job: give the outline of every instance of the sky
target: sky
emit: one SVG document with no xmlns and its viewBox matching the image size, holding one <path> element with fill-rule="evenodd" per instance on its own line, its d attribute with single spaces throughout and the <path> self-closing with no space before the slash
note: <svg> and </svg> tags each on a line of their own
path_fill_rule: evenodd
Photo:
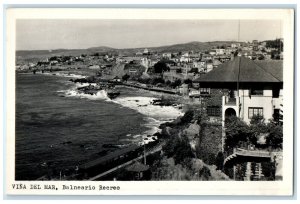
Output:
<svg viewBox="0 0 300 204">
<path fill-rule="evenodd" d="M 226 41 L 233 40 L 248 41 L 257 40 L 261 41 L 274 39 L 282 36 L 281 25 L 280 20 L 241 20 L 239 25 L 239 20 L 116 20 L 66 20 L 62 19 L 56 20 L 23 19 L 17 20 L 16 31 L 16 50 L 34 50 L 73 49 L 83 49 L 91 47 L 106 46 L 116 48 L 136 48 L 151 47 L 184 43 L 195 41 L 205 42 L 212 41 Z M 240 34 L 237 33 L 240 29 Z"/>
</svg>

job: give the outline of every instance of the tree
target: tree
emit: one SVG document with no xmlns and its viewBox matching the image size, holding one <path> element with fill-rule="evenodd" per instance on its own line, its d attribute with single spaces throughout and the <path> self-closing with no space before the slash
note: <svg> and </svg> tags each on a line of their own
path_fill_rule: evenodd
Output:
<svg viewBox="0 0 300 204">
<path fill-rule="evenodd" d="M 223 170 L 224 156 L 222 152 L 218 152 L 217 157 L 216 155 L 215 163 L 217 167 L 217 170 Z"/>
<path fill-rule="evenodd" d="M 175 88 L 181 85 L 182 83 L 183 82 L 179 79 L 177 79 L 169 85 L 173 88 Z"/>
<path fill-rule="evenodd" d="M 251 133 L 247 124 L 239 118 L 235 116 L 231 116 L 231 117 L 226 118 L 225 123 L 225 128 L 226 134 L 225 143 L 227 148 L 231 149 L 238 146 L 241 142 L 249 142 L 249 137 Z"/>
<path fill-rule="evenodd" d="M 165 71 L 168 71 L 169 69 L 169 68 L 165 62 L 160 61 L 158 62 L 154 65 L 154 69 L 155 73 L 161 73 Z"/>
<path fill-rule="evenodd" d="M 164 153 L 168 158 L 173 157 L 175 162 L 175 164 L 185 164 L 187 158 L 193 158 L 193 153 L 191 148 L 189 142 L 188 138 L 185 136 L 181 136 L 180 139 L 177 135 L 177 137 L 169 139 L 162 149 Z"/>
<path fill-rule="evenodd" d="M 127 80 L 131 77 L 127 74 L 126 74 L 122 76 L 122 80 L 127 82 Z"/>
<path fill-rule="evenodd" d="M 191 121 L 194 117 L 194 111 L 193 110 L 189 110 L 182 116 L 181 120 L 181 124 L 186 124 L 190 122 L 191 122 Z"/>
<path fill-rule="evenodd" d="M 198 68 L 193 68 L 188 72 L 191 73 L 199 73 L 199 72 Z"/>
<path fill-rule="evenodd" d="M 205 166 L 204 165 L 202 169 L 200 169 L 199 174 L 199 175 L 202 181 L 203 180 L 208 181 L 211 176 L 211 174 L 209 168 Z"/>
<path fill-rule="evenodd" d="M 165 82 L 165 80 L 164 79 L 160 77 L 155 77 L 157 78 L 153 78 L 151 82 L 154 86 L 155 85 L 159 83 L 160 83 L 164 84 Z"/>
<path fill-rule="evenodd" d="M 257 141 L 261 136 L 265 136 L 266 142 L 265 146 L 260 144 L 263 147 L 269 146 L 273 148 L 282 148 L 283 137 L 282 126 L 272 121 L 266 124 L 262 116 L 253 116 L 250 122 L 250 126 L 240 119 L 236 117 L 230 117 L 225 120 L 226 136 L 225 142 L 227 147 L 230 149 L 236 147 L 241 143 L 245 142 L 249 144 L 258 145 Z"/>
<path fill-rule="evenodd" d="M 268 135 L 266 138 L 266 144 L 274 148 L 282 148 L 283 138 L 283 131 L 282 126 L 277 124 L 273 122 L 270 122 L 267 126 L 269 134 Z"/>
<path fill-rule="evenodd" d="M 266 41 L 266 47 L 269 48 L 275 48 L 279 50 L 280 52 L 283 51 L 283 46 L 284 46 L 282 41 L 279 39 L 275 39 L 277 40 L 272 40 Z"/>
<path fill-rule="evenodd" d="M 268 128 L 263 117 L 259 115 L 254 115 L 251 119 L 249 128 L 251 133 L 249 136 L 249 140 L 252 144 L 257 145 L 257 142 L 261 134 L 265 134 L 268 133 Z"/>
<path fill-rule="evenodd" d="M 264 60 L 265 56 L 264 58 L 264 55 L 260 54 L 258 57 L 258 60 Z"/>
<path fill-rule="evenodd" d="M 190 79 L 185 79 L 184 82 L 184 84 L 188 84 L 190 87 L 192 84 L 192 80 Z"/>
</svg>

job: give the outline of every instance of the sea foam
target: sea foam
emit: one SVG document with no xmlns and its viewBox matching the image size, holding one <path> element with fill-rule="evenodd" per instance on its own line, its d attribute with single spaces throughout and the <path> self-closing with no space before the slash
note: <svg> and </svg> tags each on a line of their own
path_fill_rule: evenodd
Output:
<svg viewBox="0 0 300 204">
<path fill-rule="evenodd" d="M 106 91 L 105 90 L 101 90 L 92 95 L 90 94 L 88 94 L 82 93 L 76 90 L 72 89 L 68 90 L 62 90 L 57 92 L 63 92 L 65 97 L 72 97 L 83 98 L 91 100 L 104 100 L 109 101 L 111 100 L 108 96 Z"/>
<path fill-rule="evenodd" d="M 160 124 L 171 121 L 184 114 L 182 111 L 172 106 L 162 106 L 152 105 L 151 102 L 157 98 L 149 97 L 125 97 L 121 98 L 118 98 L 112 101 L 119 104 L 121 105 L 121 106 L 129 108 L 137 111 L 142 114 L 146 116 L 145 121 L 146 119 L 146 123 L 144 126 L 148 128 L 148 130 L 139 135 L 136 135 L 132 136 L 133 141 L 138 142 L 136 141 L 140 141 L 148 135 L 152 135 L 157 132 L 158 132 L 162 131 L 159 129 Z"/>
</svg>

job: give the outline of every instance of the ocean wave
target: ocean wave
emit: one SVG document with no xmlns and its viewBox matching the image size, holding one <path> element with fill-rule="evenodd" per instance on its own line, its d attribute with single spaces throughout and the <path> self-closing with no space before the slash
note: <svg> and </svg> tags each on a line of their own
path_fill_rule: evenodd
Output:
<svg viewBox="0 0 300 204">
<path fill-rule="evenodd" d="M 83 78 L 88 77 L 83 75 L 70 73 L 54 72 L 50 72 L 52 73 L 47 72 L 41 73 L 37 72 L 36 74 L 51 75 L 62 77 L 77 78 Z"/>
<path fill-rule="evenodd" d="M 123 106 L 137 111 L 144 115 L 150 117 L 148 118 L 152 118 L 148 120 L 155 120 L 151 122 L 158 122 L 156 121 L 162 122 L 172 120 L 178 117 L 183 115 L 183 112 L 176 108 L 172 106 L 162 106 L 152 105 L 151 102 L 157 98 L 151 97 L 124 97 L 122 98 L 116 98 L 113 102 L 117 103 Z"/>
<path fill-rule="evenodd" d="M 141 141 L 145 142 L 150 141 L 150 138 L 146 141 L 145 138 L 156 133 L 157 132 L 161 132 L 161 128 L 160 130 L 159 127 L 162 123 L 171 121 L 184 114 L 182 111 L 174 107 L 170 106 L 162 106 L 152 105 L 151 102 L 157 98 L 149 97 L 126 97 L 122 98 L 118 98 L 113 101 L 114 102 L 120 104 L 121 106 L 129 108 L 137 111 L 142 114 L 146 116 L 145 118 L 146 122 L 144 125 L 148 130 L 140 134 L 135 135 L 131 136 L 132 140 L 132 142 L 136 142 L 140 143 Z"/>
<path fill-rule="evenodd" d="M 111 101 L 111 100 L 108 96 L 106 91 L 105 90 L 101 90 L 99 91 L 95 94 L 91 95 L 92 94 L 87 94 L 76 91 L 78 90 L 71 89 L 69 90 L 60 90 L 56 92 L 60 93 L 64 93 L 64 96 L 67 97 L 72 97 L 83 98 L 91 100 L 102 100 Z"/>
</svg>

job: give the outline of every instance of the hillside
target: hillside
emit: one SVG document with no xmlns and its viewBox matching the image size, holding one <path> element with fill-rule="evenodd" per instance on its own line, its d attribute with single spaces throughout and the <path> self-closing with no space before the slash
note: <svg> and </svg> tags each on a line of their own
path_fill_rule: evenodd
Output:
<svg viewBox="0 0 300 204">
<path fill-rule="evenodd" d="M 103 46 L 93 47 L 86 49 L 67 49 L 45 50 L 17 50 L 16 55 L 18 60 L 35 59 L 40 59 L 56 55 L 63 55 L 78 56 L 82 54 L 92 54 L 97 52 L 102 53 L 110 53 L 115 55 L 118 54 L 132 55 L 139 51 L 143 51 L 145 48 L 132 48 L 120 49 Z M 164 46 L 154 47 L 147 47 L 150 51 L 159 53 L 168 52 L 181 52 L 188 51 L 201 52 L 212 49 L 213 47 L 225 45 L 230 45 L 233 41 L 216 41 L 214 42 L 193 42 L 178 44 Z"/>
</svg>

